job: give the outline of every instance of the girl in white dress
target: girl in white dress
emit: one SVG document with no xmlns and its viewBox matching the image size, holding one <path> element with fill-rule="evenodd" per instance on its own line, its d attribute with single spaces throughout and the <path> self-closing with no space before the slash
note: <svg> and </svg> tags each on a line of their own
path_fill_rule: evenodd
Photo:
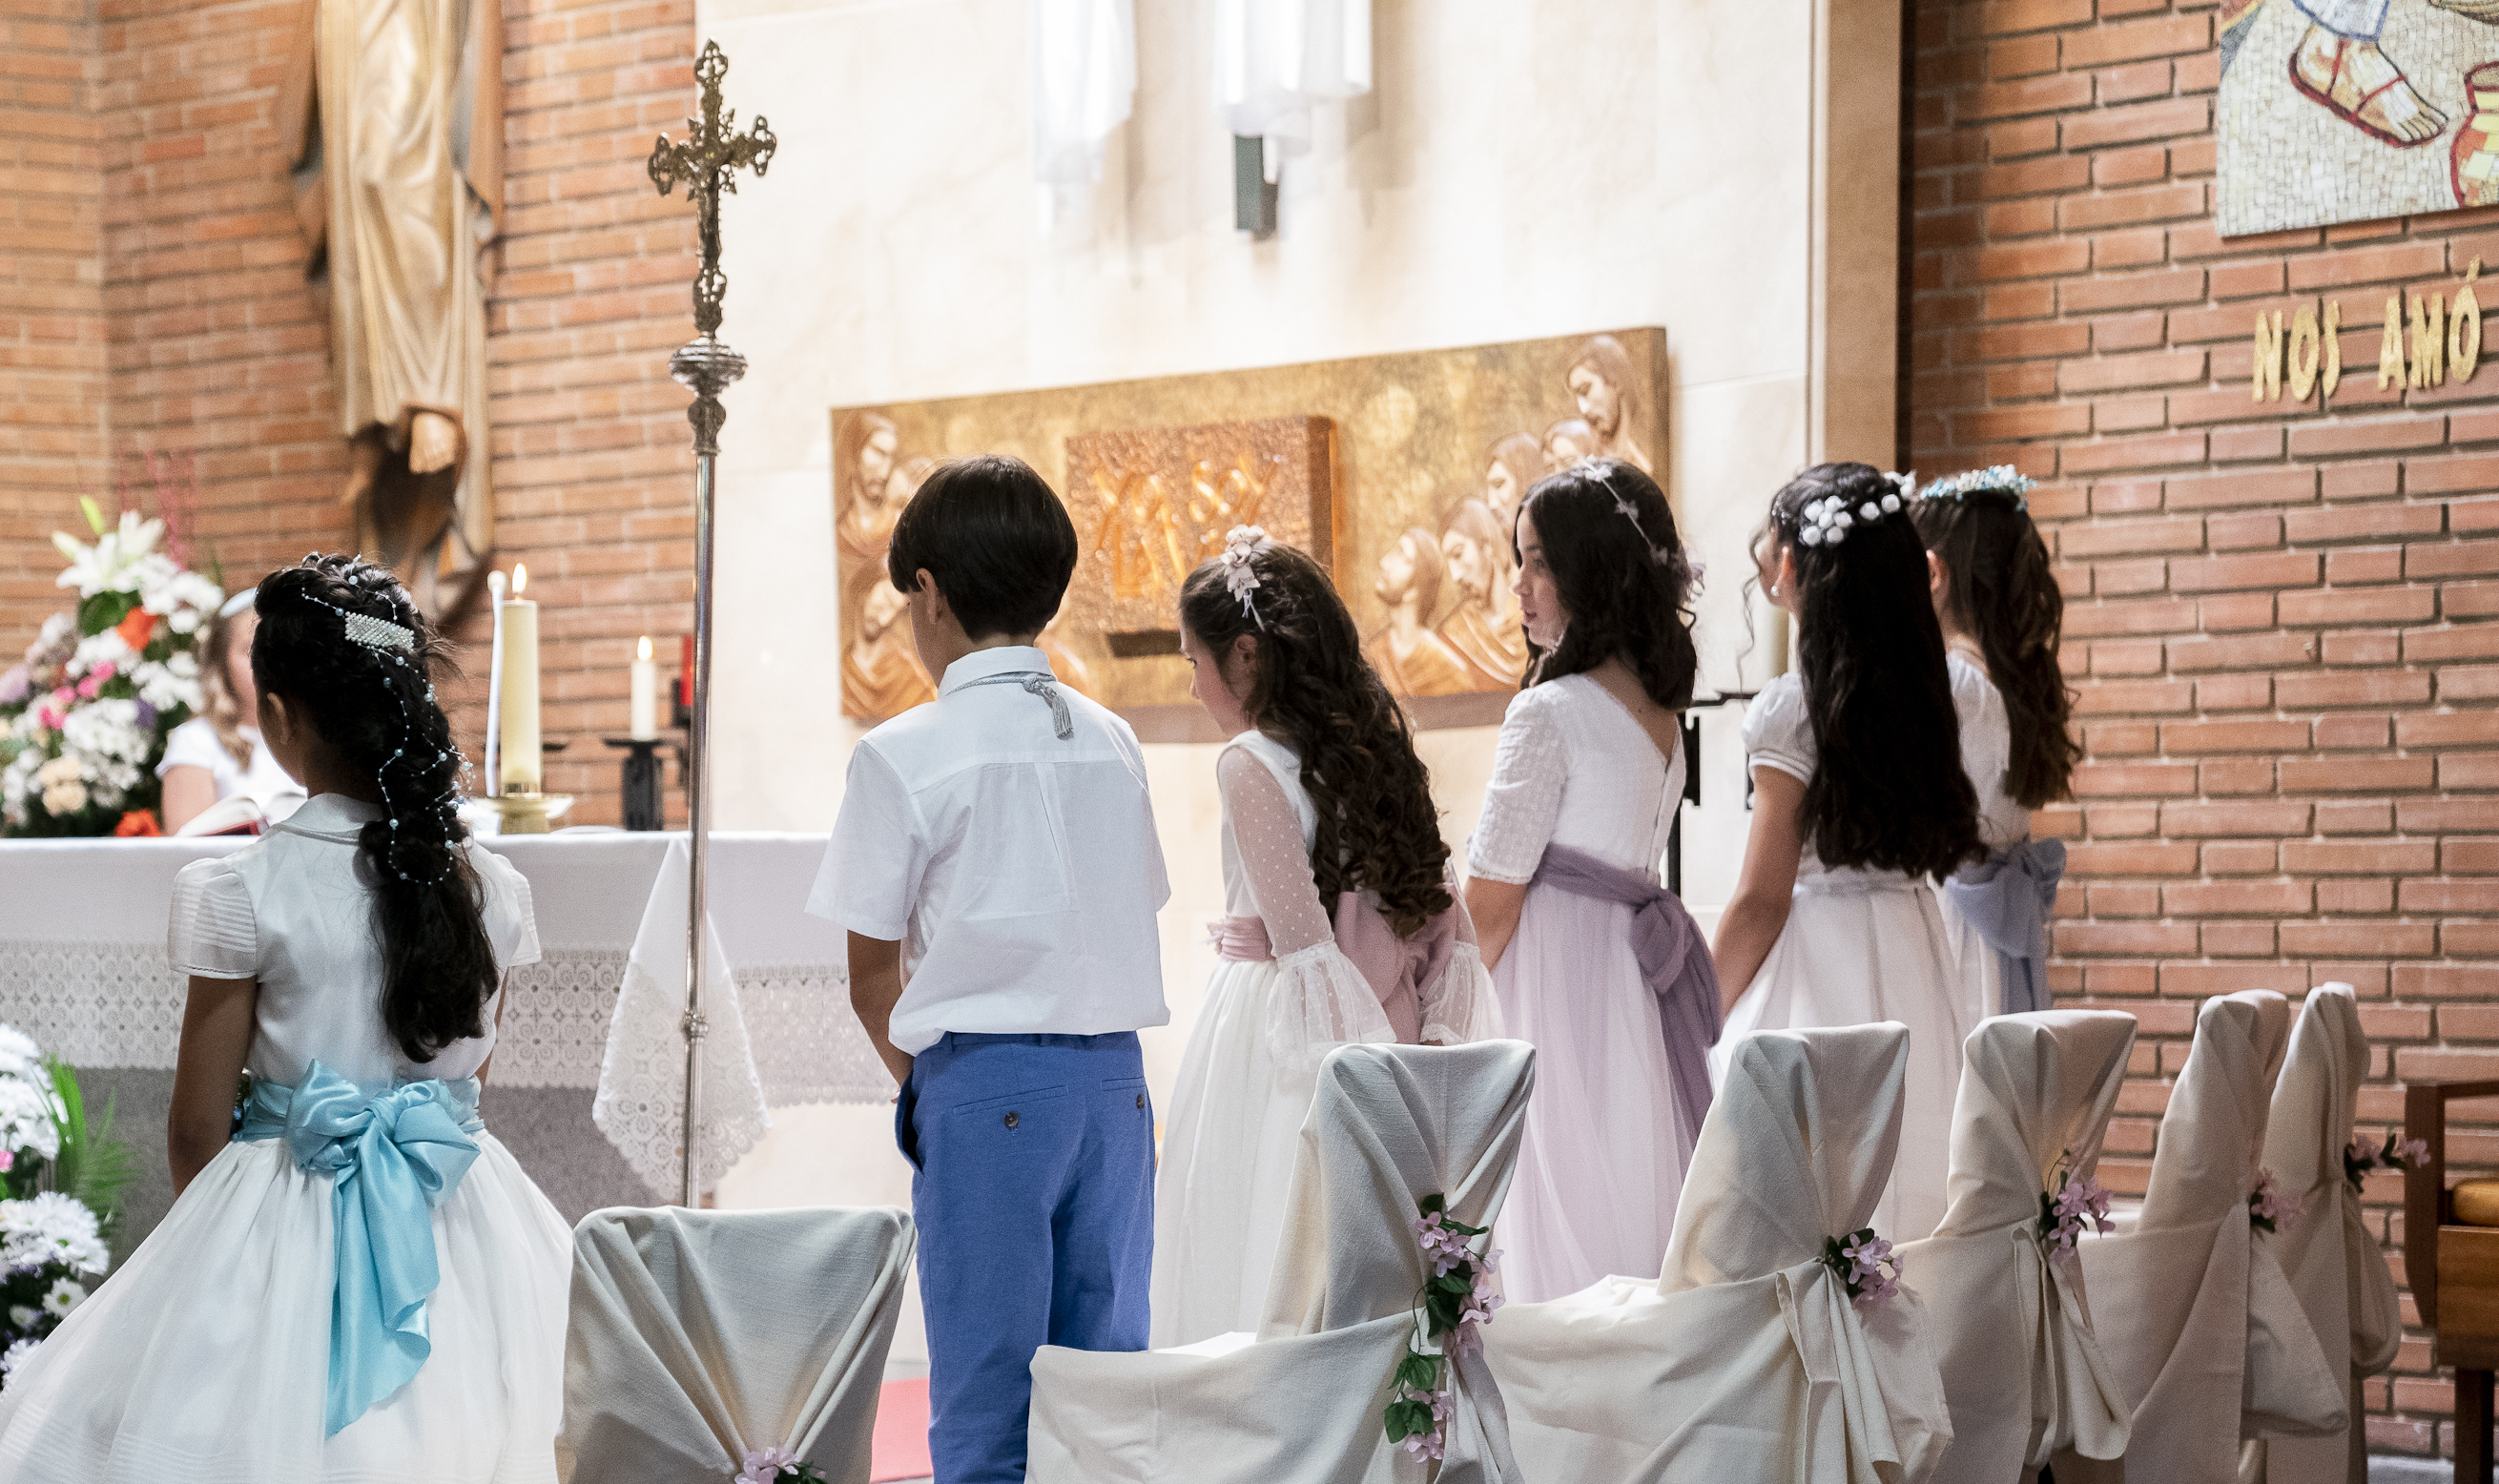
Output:
<svg viewBox="0 0 2499 1484">
<path fill-rule="evenodd" d="M 304 800 L 303 788 L 285 773 L 260 738 L 256 694 L 250 671 L 250 646 L 256 626 L 255 590 L 247 589 L 231 596 L 206 629 L 199 654 L 203 712 L 171 730 L 155 772 L 162 781 L 162 827 L 175 835 L 212 805 L 239 794 L 250 796 L 267 822 L 280 821 Z"/>
<path fill-rule="evenodd" d="M 2030 839 L 2031 812 L 2066 794 L 2082 750 L 2070 733 L 2071 697 L 2060 661 L 2062 600 L 2047 547 L 2026 510 L 2031 481 L 2005 465 L 1931 483 L 1911 510 L 1930 554 L 1931 599 L 1946 641 L 1957 699 L 1966 692 L 1982 693 L 1982 719 L 1974 729 L 1964 708 L 1964 744 L 1979 797 L 1980 829 L 1989 857 L 1963 869 L 1943 888 L 1944 919 L 1980 1016 L 2048 1010 L 2052 1004 L 2046 978 L 2050 919 L 2066 858 L 2062 841 Z"/>
<path fill-rule="evenodd" d="M 263 580 L 253 656 L 266 743 L 313 796 L 276 831 L 233 855 L 185 866 L 175 889 L 168 954 L 190 981 L 168 1134 L 177 1204 L 125 1266 L 12 1373 L 0 1395 L 0 1477 L 103 1484 L 179 1479 L 188 1484 L 483 1484 L 554 1479 L 570 1250 L 567 1226 L 475 1113 L 505 970 L 539 953 L 526 880 L 465 837 L 454 811 L 460 761 L 427 674 L 443 648 L 388 571 L 342 557 L 316 557 Z M 236 1127 L 238 1081 L 251 1079 Z"/>
<path fill-rule="evenodd" d="M 1511 1196 L 1500 1226 L 1506 1294 L 1532 1303 L 1576 1292 L 1609 1274 L 1650 1275 L 1660 1272 L 1685 1171 L 1710 1096 L 1704 1057 L 1717 1030 L 1719 996 L 1706 951 L 1683 905 L 1659 885 L 1659 867 L 1685 781 L 1678 714 L 1690 701 L 1697 661 L 1686 609 L 1693 579 L 1664 495 L 1646 474 L 1616 460 L 1588 460 L 1538 482 L 1529 493 L 1515 525 L 1522 618 L 1538 655 L 1502 726 L 1491 785 L 1469 852 L 1468 904 L 1483 940 L 1508 1032 L 1538 1047 L 1537 1093 L 1529 1108 Z"/>
<path fill-rule="evenodd" d="M 1927 596 L 1928 561 L 1899 486 L 1870 466 L 1852 463 L 1813 466 L 1778 493 L 1754 550 L 1764 592 L 1798 620 L 1797 670 L 1770 683 L 1751 704 L 1742 728 L 1755 791 L 1752 825 L 1736 889 L 1720 919 L 1713 949 L 1722 990 L 1733 997 L 1714 1061 L 1721 1070 L 1736 1040 L 1754 1031 L 1899 1020 L 1911 1032 L 1902 1129 L 1891 1185 L 1876 1211 L 1876 1231 L 1895 1242 L 1927 1237 L 1942 1218 L 1948 1146 L 1964 1038 L 1980 1019 L 1941 916 L 1933 884 L 1981 854 L 1976 795 L 1964 767 L 1958 700 L 1979 703 L 1977 692 L 1956 697 L 1940 629 Z"/>
<path fill-rule="evenodd" d="M 1151 1333 L 1158 1348 L 1259 1328 L 1299 1143 L 1324 1054 L 1349 1041 L 1454 1044 L 1499 1034 L 1490 989 L 1464 907 L 1458 903 L 1426 778 L 1405 717 L 1362 654 L 1359 633 L 1324 570 L 1306 554 L 1237 527 L 1224 555 L 1191 574 L 1180 599 L 1184 651 L 1192 667 L 1192 693 L 1233 738 L 1217 758 L 1227 918 L 1214 926 L 1219 957 L 1180 1070 L 1157 1174 Z"/>
</svg>

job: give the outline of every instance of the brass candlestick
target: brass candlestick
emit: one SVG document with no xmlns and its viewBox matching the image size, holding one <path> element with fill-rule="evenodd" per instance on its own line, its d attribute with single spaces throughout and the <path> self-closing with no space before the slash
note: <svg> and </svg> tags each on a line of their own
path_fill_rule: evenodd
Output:
<svg viewBox="0 0 2499 1484">
<path fill-rule="evenodd" d="M 530 792 L 510 792 L 492 796 L 482 801 L 493 807 L 500 817 L 499 835 L 547 834 L 551 829 L 551 821 L 564 815 L 575 801 L 573 796 Z"/>
</svg>

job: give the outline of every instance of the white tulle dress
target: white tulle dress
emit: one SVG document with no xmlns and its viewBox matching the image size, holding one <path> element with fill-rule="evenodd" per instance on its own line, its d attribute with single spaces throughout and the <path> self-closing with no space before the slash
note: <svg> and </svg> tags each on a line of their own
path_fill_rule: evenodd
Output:
<svg viewBox="0 0 2499 1484">
<path fill-rule="evenodd" d="M 1898 1242 L 1930 1237 L 1943 1218 L 1954 1099 L 1960 1083 L 1964 1040 L 1991 1011 L 1963 966 L 1959 942 L 1944 920 L 1938 890 L 1927 879 L 1895 872 L 1825 866 L 1808 839 L 1803 848 L 1787 922 L 1756 976 L 1729 1013 L 1710 1063 L 1720 1077 L 1735 1042 L 1755 1031 L 1899 1021 L 1911 1032 L 1901 1133 L 1892 1179 L 1874 1216 L 1877 1234 Z M 1749 767 L 1769 766 L 1809 783 L 1818 758 L 1801 677 L 1791 674 L 1772 681 L 1751 703 L 1742 728 Z M 1987 764 L 1970 757 L 1971 738 L 1986 744 L 1985 706 L 1996 693 L 1965 665 L 1953 676 L 1953 695 L 1964 738 L 1964 765 L 1974 774 Z"/>
<path fill-rule="evenodd" d="M 1220 843 L 1228 917 L 1215 930 L 1220 954 L 1177 1078 L 1156 1177 L 1151 1337 L 1157 1349 L 1259 1328 L 1319 1063 L 1333 1047 L 1350 1042 L 1424 1041 L 1449 1046 L 1501 1034 L 1492 990 L 1452 880 L 1452 908 L 1404 941 L 1393 935 L 1371 894 L 1345 894 L 1332 910 L 1319 897 L 1310 857 L 1317 818 L 1291 746 L 1252 730 L 1233 739 L 1217 758 L 1217 778 L 1223 804 Z"/>
<path fill-rule="evenodd" d="M 519 1484 L 555 1478 L 553 1444 L 560 1423 L 570 1237 L 562 1219 L 490 1131 L 463 1178 L 431 1215 L 439 1280 L 425 1308 L 431 1350 L 413 1378 L 331 1436 L 324 1423 L 335 1281 L 332 1176 L 299 1169 L 284 1138 L 232 1143 L 209 1164 L 132 1257 L 10 1376 L 0 1396 L 0 1478 L 81 1484 Z M 323 793 L 249 848 L 185 867 L 177 883 L 169 939 L 178 973 L 261 982 L 248 1071 L 281 1085 L 298 1086 L 315 1061 L 373 1096 L 409 1081 L 475 1077 L 493 1048 L 491 1003 L 487 1036 L 453 1044 L 423 1067 L 406 1062 L 379 1018 L 380 959 L 354 841 L 373 807 Z M 535 961 L 539 954 L 526 880 L 500 857 L 473 846 L 490 939 L 502 967 Z"/>
<path fill-rule="evenodd" d="M 1515 934 L 1493 973 L 1507 1033 L 1538 1048 L 1538 1073 L 1511 1193 L 1494 1242 L 1506 1250 L 1502 1284 L 1510 1302 L 1543 1302 L 1577 1292 L 1610 1274 L 1652 1276 L 1660 1271 L 1699 1124 L 1679 1099 L 1668 1024 L 1635 950 L 1633 908 L 1572 892 L 1538 878 L 1548 851 L 1559 847 L 1655 883 L 1686 774 L 1681 747 L 1666 758 L 1626 707 L 1586 675 L 1571 675 L 1523 690 L 1508 706 L 1483 812 L 1469 846 L 1470 876 L 1528 887 Z M 1687 1053 L 1697 1081 L 1700 1048 Z"/>
</svg>

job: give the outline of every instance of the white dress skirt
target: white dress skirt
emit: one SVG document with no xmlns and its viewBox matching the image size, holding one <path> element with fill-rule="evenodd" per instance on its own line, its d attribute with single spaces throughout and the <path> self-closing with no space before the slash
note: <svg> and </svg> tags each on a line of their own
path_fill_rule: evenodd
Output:
<svg viewBox="0 0 2499 1484">
<path fill-rule="evenodd" d="M 1931 1236 L 1943 1217 L 1954 1105 L 1960 1083 L 1964 1042 L 1984 1016 L 1959 937 L 1948 926 L 1933 884 L 1899 873 L 1825 867 L 1807 844 L 1801 859 L 1787 922 L 1756 976 L 1729 1013 L 1711 1058 L 1712 1078 L 1723 1078 L 1734 1043 L 1756 1031 L 1899 1021 L 1911 1033 L 1901 1130 L 1892 1179 L 1873 1218 L 1877 1235 L 1899 1243 Z M 1809 781 L 1816 755 L 1801 681 L 1792 674 L 1773 681 L 1751 704 L 1742 729 L 1751 766 L 1769 765 Z"/>
<path fill-rule="evenodd" d="M 547 1276 L 570 1271 L 570 1231 L 490 1131 L 474 1136 L 481 1152 L 451 1198 L 432 1213 L 441 1281 L 427 1305 L 432 1352 L 413 1380 L 333 1436 L 323 1436 L 334 1267 L 332 1177 L 299 1170 L 281 1139 L 230 1145 L 203 1171 L 139 1250 L 54 1332 L 0 1391 L 0 1477 L 80 1484 L 535 1484 L 555 1479 L 553 1441 L 562 1422 L 567 1289 Z"/>
</svg>

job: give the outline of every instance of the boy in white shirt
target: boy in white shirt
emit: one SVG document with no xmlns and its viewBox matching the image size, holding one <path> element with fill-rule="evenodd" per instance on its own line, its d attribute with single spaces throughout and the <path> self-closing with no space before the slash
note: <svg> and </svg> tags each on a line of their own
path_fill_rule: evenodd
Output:
<svg viewBox="0 0 2499 1484">
<path fill-rule="evenodd" d="M 1080 553 L 1073 522 L 1045 482 L 1020 460 L 990 456 L 950 463 L 930 475 L 899 516 L 890 541 L 888 575 L 908 600 L 914 643 L 939 695 L 870 731 L 857 746 L 833 836 L 807 910 L 848 928 L 852 1003 L 899 1083 L 896 1140 L 913 1164 L 920 1275 L 930 1349 L 931 1450 L 937 1484 L 1022 1480 L 1031 1358 L 1042 1343 L 1098 1350 L 1145 1349 L 1152 1259 L 1153 1122 L 1135 1031 L 1166 1023 L 1155 913 L 1170 896 L 1136 737 L 1116 714 L 1057 684 L 1035 639 L 1056 611 Z"/>
</svg>

